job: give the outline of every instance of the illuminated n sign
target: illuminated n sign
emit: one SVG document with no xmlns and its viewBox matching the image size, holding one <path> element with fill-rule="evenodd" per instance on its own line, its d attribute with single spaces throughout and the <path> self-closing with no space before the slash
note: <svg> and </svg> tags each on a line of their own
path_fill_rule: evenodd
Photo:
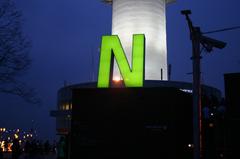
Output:
<svg viewBox="0 0 240 159">
<path fill-rule="evenodd" d="M 114 71 L 112 70 L 113 62 L 113 55 L 115 58 L 119 69 L 125 85 L 127 87 L 141 87 L 143 86 L 144 76 L 144 67 L 145 45 L 145 36 L 142 34 L 136 34 L 138 35 L 133 35 L 132 58 L 131 68 L 129 64 L 122 46 L 118 36 L 117 35 L 107 36 L 103 36 L 102 39 L 101 50 L 100 61 L 98 79 L 98 85 L 97 83 L 98 88 L 105 88 L 109 87 L 110 80 L 112 80 L 110 76 L 111 71 Z"/>
</svg>

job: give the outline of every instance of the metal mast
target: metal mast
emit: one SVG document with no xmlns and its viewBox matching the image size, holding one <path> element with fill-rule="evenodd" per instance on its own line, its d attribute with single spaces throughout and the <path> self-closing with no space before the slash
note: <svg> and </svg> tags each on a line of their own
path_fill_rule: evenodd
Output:
<svg viewBox="0 0 240 159">
<path fill-rule="evenodd" d="M 200 28 L 201 27 L 197 27 L 193 26 L 192 22 L 189 16 L 192 12 L 189 10 L 184 10 L 180 12 L 184 15 L 185 15 L 189 28 L 190 32 L 190 38 L 192 42 L 192 56 L 193 78 L 193 87 L 192 85 L 193 93 L 193 132 L 194 152 L 194 159 L 201 159 L 202 157 L 202 140 L 201 129 L 202 131 L 201 114 L 202 110 L 201 109 L 201 80 L 200 82 L 201 76 L 201 62 L 200 64 L 201 55 L 200 57 L 201 51 L 200 52 L 201 45 L 207 52 L 211 52 L 214 46 L 215 47 L 221 49 L 225 47 L 226 43 L 207 37 L 202 35 Z"/>
</svg>

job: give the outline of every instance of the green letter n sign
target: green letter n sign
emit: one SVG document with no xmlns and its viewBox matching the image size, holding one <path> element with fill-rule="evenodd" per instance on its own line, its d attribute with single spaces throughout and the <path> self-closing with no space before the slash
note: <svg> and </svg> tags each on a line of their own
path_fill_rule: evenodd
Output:
<svg viewBox="0 0 240 159">
<path fill-rule="evenodd" d="M 127 59 L 120 41 L 118 36 L 117 35 L 107 36 L 103 36 L 102 39 L 101 50 L 100 61 L 98 79 L 98 88 L 105 88 L 109 87 L 110 80 L 112 80 L 110 76 L 111 71 L 113 63 L 113 56 L 114 56 L 116 60 L 122 77 L 125 85 L 127 87 L 141 87 L 143 86 L 144 76 L 144 67 L 145 45 L 145 36 L 142 34 L 136 34 L 138 35 L 133 35 L 132 58 L 131 68 L 130 66 Z"/>
</svg>

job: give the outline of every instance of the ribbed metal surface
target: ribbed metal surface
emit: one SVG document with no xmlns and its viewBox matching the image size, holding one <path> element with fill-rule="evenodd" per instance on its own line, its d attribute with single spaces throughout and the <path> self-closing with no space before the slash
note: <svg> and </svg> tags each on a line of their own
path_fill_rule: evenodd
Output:
<svg viewBox="0 0 240 159">
<path fill-rule="evenodd" d="M 163 80 L 167 80 L 167 59 L 166 36 L 166 14 L 165 16 L 166 0 L 113 0 L 112 31 L 112 35 L 118 35 L 120 38 L 129 62 L 131 63 L 132 47 L 132 38 L 133 34 L 145 34 L 146 39 L 145 72 L 145 80 L 161 80 L 161 69 L 163 69 Z M 114 66 L 114 78 L 119 79 L 119 70 L 116 64 Z"/>
</svg>

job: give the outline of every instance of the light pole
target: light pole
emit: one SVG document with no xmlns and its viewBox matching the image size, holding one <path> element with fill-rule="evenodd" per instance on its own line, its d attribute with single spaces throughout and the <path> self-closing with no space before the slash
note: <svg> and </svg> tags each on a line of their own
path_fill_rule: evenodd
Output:
<svg viewBox="0 0 240 159">
<path fill-rule="evenodd" d="M 200 28 L 201 27 L 197 27 L 193 26 L 192 22 L 189 16 L 192 12 L 189 10 L 184 10 L 180 12 L 185 16 L 188 23 L 189 28 L 190 32 L 190 38 L 192 42 L 192 57 L 193 79 L 192 85 L 193 93 L 193 134 L 194 154 L 194 159 L 198 159 L 202 158 L 202 136 L 201 129 L 202 131 L 201 118 L 201 111 L 202 113 L 201 106 L 201 80 L 200 82 L 201 76 L 201 62 L 200 64 L 201 56 L 201 45 L 207 52 L 211 52 L 214 46 L 215 47 L 221 49 L 225 47 L 226 43 L 207 37 L 202 35 Z"/>
</svg>

